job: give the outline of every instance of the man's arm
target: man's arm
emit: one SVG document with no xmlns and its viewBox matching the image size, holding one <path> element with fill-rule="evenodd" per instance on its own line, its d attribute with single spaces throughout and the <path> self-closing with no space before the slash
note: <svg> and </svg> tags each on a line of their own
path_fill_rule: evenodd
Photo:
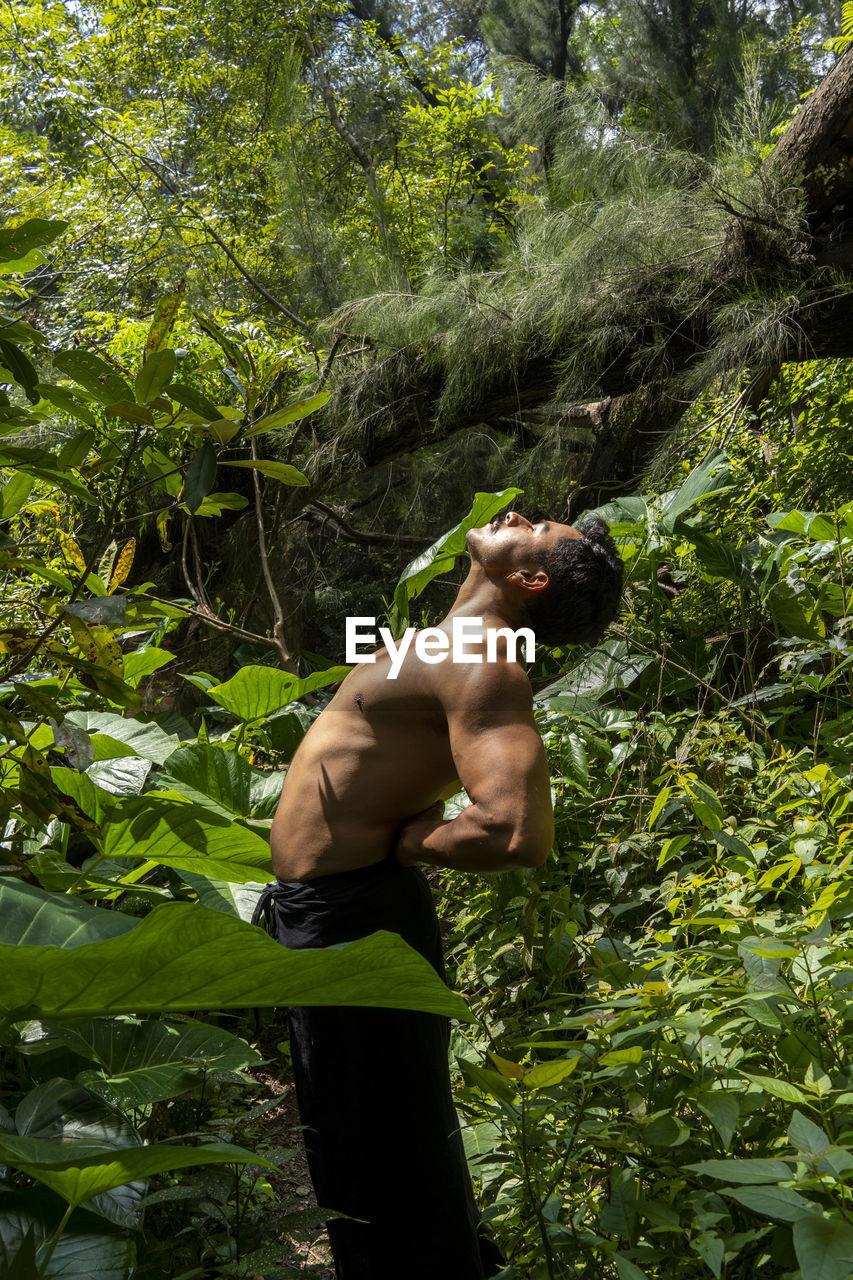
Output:
<svg viewBox="0 0 853 1280">
<path fill-rule="evenodd" d="M 401 825 L 395 848 L 398 860 L 405 865 L 423 863 L 478 872 L 503 871 L 522 866 L 542 865 L 553 843 L 553 817 L 546 754 L 533 717 L 531 685 L 522 669 L 515 663 L 500 662 L 462 667 L 445 664 L 442 674 L 448 673 L 440 694 L 447 714 L 452 754 L 460 779 L 472 802 L 454 819 L 445 823 L 435 807 Z"/>
</svg>

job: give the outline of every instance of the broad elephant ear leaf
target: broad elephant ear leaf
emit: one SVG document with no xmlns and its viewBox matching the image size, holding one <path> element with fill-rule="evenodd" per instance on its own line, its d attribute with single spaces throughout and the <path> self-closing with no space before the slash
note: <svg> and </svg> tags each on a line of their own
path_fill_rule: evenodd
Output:
<svg viewBox="0 0 853 1280">
<path fill-rule="evenodd" d="M 15 1020 L 101 1016 L 129 1012 L 165 1014 L 192 1010 L 301 1005 L 360 1005 L 421 1010 L 472 1021 L 462 998 L 448 989 L 426 960 L 393 934 L 382 931 L 342 947 L 300 951 L 287 950 L 257 928 L 224 913 L 188 903 L 172 902 L 157 907 L 122 936 L 66 950 L 53 946 L 31 947 L 0 945 L 0 965 L 5 979 L 0 987 L 0 1014 Z"/>
<path fill-rule="evenodd" d="M 150 792 L 117 801 L 102 824 L 102 852 L 108 858 L 142 859 L 180 870 L 188 870 L 236 882 L 264 880 L 272 874 L 269 846 L 264 838 L 228 817 L 213 800 L 209 805 L 187 800 L 177 792 Z"/>
<path fill-rule="evenodd" d="M 123 1108 L 147 1106 L 197 1088 L 208 1071 L 237 1071 L 260 1062 L 260 1054 L 244 1041 L 227 1031 L 191 1018 L 138 1018 L 123 1016 L 107 1019 L 92 1019 L 67 1022 L 49 1022 L 43 1027 L 52 1045 L 60 1043 L 77 1054 L 95 1063 L 97 1067 L 78 1075 L 77 1082 L 106 1102 Z"/>
<path fill-rule="evenodd" d="M 466 535 L 469 530 L 485 524 L 523 491 L 515 488 L 509 488 L 498 493 L 477 492 L 471 510 L 461 521 L 446 532 L 404 569 L 395 589 L 392 622 L 392 628 L 398 637 L 408 624 L 410 601 L 421 593 L 432 579 L 452 568 L 457 558 L 466 552 Z"/>
<path fill-rule="evenodd" d="M 133 1270 L 136 1252 L 134 1242 L 128 1234 L 108 1229 L 93 1230 L 92 1220 L 84 1214 L 80 1219 L 74 1214 L 45 1264 L 44 1257 L 46 1247 L 58 1228 L 64 1207 L 62 1201 L 42 1187 L 36 1186 L 0 1192 L 0 1274 L 7 1280 L 31 1280 L 38 1274 L 42 1280 L 127 1280 Z"/>
<path fill-rule="evenodd" d="M 276 1166 L 264 1158 L 230 1143 L 213 1143 L 195 1147 L 166 1144 L 134 1145 L 92 1155 L 75 1155 L 66 1144 L 43 1139 L 0 1134 L 0 1156 L 9 1165 L 20 1170 L 53 1190 L 74 1207 L 121 1186 L 164 1172 L 188 1167 L 215 1164 L 256 1164 L 275 1170 Z"/>
<path fill-rule="evenodd" d="M 65 895 L 53 893 L 5 877 L 0 883 L 0 944 L 9 946 L 74 948 L 120 936 L 139 923 L 134 917 L 92 906 Z"/>
<path fill-rule="evenodd" d="M 171 754 L 164 763 L 162 777 L 167 782 L 172 781 L 185 784 L 217 801 L 235 814 L 246 816 L 250 812 L 253 771 L 248 762 L 236 751 L 208 743 L 197 742 L 179 749 Z"/>
<path fill-rule="evenodd" d="M 248 722 L 265 718 L 306 694 L 341 680 L 349 673 L 350 667 L 336 666 L 319 671 L 303 679 L 275 668 L 256 665 L 243 666 L 229 681 L 211 686 L 207 693 L 213 700 L 240 719 Z"/>
</svg>

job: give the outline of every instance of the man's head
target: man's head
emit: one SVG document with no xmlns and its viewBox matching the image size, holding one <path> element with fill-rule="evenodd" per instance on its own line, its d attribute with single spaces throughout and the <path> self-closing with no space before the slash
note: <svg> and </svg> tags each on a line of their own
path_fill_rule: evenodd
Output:
<svg viewBox="0 0 853 1280">
<path fill-rule="evenodd" d="M 532 523 L 513 510 L 487 525 L 469 532 L 467 542 L 471 557 L 514 603 L 524 608 L 539 642 L 552 645 L 596 641 L 617 614 L 621 592 L 623 567 L 605 522 L 590 517 L 576 527 L 547 520 Z"/>
</svg>

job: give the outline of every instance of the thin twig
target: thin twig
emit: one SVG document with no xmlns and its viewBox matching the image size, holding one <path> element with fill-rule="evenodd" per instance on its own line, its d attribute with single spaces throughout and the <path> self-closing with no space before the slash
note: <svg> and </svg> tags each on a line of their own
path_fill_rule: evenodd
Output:
<svg viewBox="0 0 853 1280">
<path fill-rule="evenodd" d="M 258 545 L 262 570 L 273 611 L 273 636 L 275 646 L 279 653 L 284 669 L 296 673 L 296 668 L 285 639 L 284 617 L 281 602 L 270 571 L 263 517 L 263 496 L 260 477 L 257 467 L 253 467 L 252 472 L 254 485 L 256 520 L 258 536 Z M 253 461 L 258 459 L 256 438 L 252 437 L 250 442 Z"/>
</svg>

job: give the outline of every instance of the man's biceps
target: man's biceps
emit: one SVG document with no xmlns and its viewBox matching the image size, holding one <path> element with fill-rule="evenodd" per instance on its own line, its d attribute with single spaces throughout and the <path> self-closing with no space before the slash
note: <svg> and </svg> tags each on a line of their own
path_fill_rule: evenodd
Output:
<svg viewBox="0 0 853 1280">
<path fill-rule="evenodd" d="M 462 783 L 470 791 L 469 782 L 486 782 L 496 786 L 508 781 L 521 783 L 547 766 L 543 742 L 534 728 L 528 733 L 522 733 L 517 726 L 513 730 L 461 735 L 456 742 L 451 741 L 451 752 Z"/>
</svg>

